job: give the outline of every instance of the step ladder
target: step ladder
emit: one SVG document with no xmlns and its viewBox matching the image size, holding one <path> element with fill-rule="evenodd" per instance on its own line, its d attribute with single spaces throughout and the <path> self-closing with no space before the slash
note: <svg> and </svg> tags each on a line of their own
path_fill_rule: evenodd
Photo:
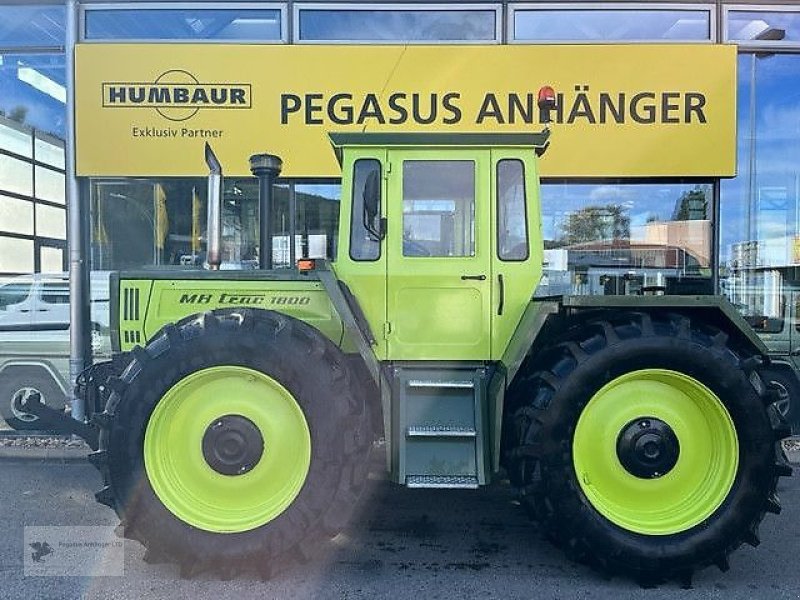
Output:
<svg viewBox="0 0 800 600">
<path fill-rule="evenodd" d="M 486 372 L 485 368 L 435 368 L 397 367 L 393 370 L 397 429 L 396 433 L 398 460 L 397 480 L 412 488 L 476 488 L 485 482 L 485 472 L 483 416 L 486 392 Z"/>
</svg>

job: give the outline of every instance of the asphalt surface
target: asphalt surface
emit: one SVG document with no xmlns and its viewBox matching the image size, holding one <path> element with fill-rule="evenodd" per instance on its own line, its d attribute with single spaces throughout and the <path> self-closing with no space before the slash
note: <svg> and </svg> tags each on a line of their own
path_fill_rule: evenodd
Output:
<svg viewBox="0 0 800 600">
<path fill-rule="evenodd" d="M 69 598 L 190 598 L 194 600 L 225 598 L 320 598 L 324 599 L 387 598 L 463 599 L 468 598 L 590 598 L 595 599 L 648 598 L 800 598 L 800 479 L 784 479 L 779 488 L 785 511 L 777 517 L 769 514 L 761 528 L 763 542 L 759 548 L 742 547 L 731 557 L 731 570 L 724 574 L 712 567 L 696 574 L 693 589 L 683 590 L 676 583 L 645 591 L 630 581 L 620 579 L 604 580 L 587 568 L 571 563 L 542 539 L 536 527 L 513 504 L 510 488 L 499 485 L 476 491 L 409 490 L 393 486 L 375 474 L 348 530 L 318 559 L 279 574 L 266 583 L 250 576 L 226 582 L 213 580 L 206 576 L 184 581 L 173 566 L 144 563 L 142 546 L 126 540 L 124 577 L 23 577 L 23 526 L 28 525 L 114 525 L 118 521 L 112 511 L 94 502 L 93 493 L 100 484 L 98 473 L 86 463 L 1 458 L 0 467 L 0 581 L 0 598 Z"/>
</svg>

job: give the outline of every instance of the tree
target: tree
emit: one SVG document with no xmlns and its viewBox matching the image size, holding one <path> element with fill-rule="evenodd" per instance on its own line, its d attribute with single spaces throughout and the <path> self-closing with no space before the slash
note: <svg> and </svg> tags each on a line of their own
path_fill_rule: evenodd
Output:
<svg viewBox="0 0 800 600">
<path fill-rule="evenodd" d="M 697 187 L 693 190 L 687 191 L 683 193 L 676 203 L 672 218 L 676 221 L 699 220 L 703 220 L 708 218 L 708 204 L 705 191 Z"/>
<path fill-rule="evenodd" d="M 28 111 L 28 107 L 22 105 L 18 105 L 9 111 L 8 118 L 21 124 L 25 122 L 27 115 Z"/>
<path fill-rule="evenodd" d="M 566 245 L 570 245 L 601 240 L 629 239 L 630 235 L 630 217 L 626 214 L 626 208 L 619 204 L 609 204 L 604 206 L 588 206 L 570 214 L 564 226 L 564 230 L 561 241 Z"/>
</svg>

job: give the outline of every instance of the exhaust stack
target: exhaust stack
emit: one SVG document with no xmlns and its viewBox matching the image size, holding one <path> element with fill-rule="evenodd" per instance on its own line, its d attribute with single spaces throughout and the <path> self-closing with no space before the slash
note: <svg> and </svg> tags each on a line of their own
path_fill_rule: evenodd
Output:
<svg viewBox="0 0 800 600">
<path fill-rule="evenodd" d="M 259 269 L 272 269 L 272 238 L 271 215 L 273 200 L 273 185 L 275 180 L 279 175 L 282 169 L 282 161 L 279 156 L 268 154 L 254 154 L 249 158 L 251 173 L 259 180 Z M 290 235 L 290 248 L 293 248 L 293 235 Z"/>
<path fill-rule="evenodd" d="M 221 262 L 221 222 L 222 200 L 222 166 L 208 143 L 205 143 L 205 160 L 209 169 L 207 203 L 207 227 L 206 231 L 207 243 L 207 255 L 206 262 L 210 270 L 219 270 Z"/>
</svg>

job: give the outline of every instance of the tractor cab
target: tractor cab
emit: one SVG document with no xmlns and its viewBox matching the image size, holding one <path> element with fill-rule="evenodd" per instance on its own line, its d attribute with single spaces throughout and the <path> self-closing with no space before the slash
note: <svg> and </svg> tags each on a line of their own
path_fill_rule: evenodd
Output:
<svg viewBox="0 0 800 600">
<path fill-rule="evenodd" d="M 330 138 L 343 168 L 343 191 L 336 273 L 359 301 L 367 321 L 377 336 L 376 357 L 385 360 L 496 360 L 502 354 L 541 275 L 540 204 L 536 155 L 547 148 L 549 131 L 532 134 L 332 134 Z"/>
</svg>

